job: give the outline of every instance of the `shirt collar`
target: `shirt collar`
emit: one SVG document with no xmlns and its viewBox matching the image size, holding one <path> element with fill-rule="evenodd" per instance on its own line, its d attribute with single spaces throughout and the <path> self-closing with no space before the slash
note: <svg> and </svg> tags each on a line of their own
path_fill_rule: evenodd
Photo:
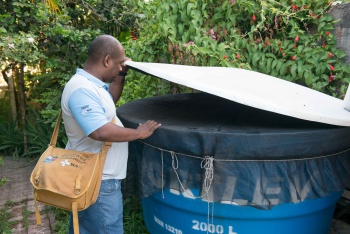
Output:
<svg viewBox="0 0 350 234">
<path fill-rule="evenodd" d="M 104 82 L 90 74 L 84 70 L 79 68 L 77 68 L 76 73 L 77 74 L 81 75 L 88 79 L 88 80 L 92 82 L 99 87 L 103 87 L 104 88 L 108 91 L 108 85 L 104 83 Z"/>
</svg>

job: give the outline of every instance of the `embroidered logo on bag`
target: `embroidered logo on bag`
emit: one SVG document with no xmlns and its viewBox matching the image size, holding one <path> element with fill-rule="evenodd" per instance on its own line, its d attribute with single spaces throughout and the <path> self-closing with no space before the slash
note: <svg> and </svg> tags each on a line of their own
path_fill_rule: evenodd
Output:
<svg viewBox="0 0 350 234">
<path fill-rule="evenodd" d="M 82 109 L 81 113 L 82 115 L 86 115 L 88 113 L 86 112 L 91 112 L 92 110 L 93 109 L 88 106 L 90 105 L 85 105 L 81 107 L 81 111 Z"/>
<path fill-rule="evenodd" d="M 58 159 L 58 157 L 57 156 L 53 156 L 51 155 L 47 157 L 44 161 L 44 163 L 50 163 Z"/>
<path fill-rule="evenodd" d="M 87 162 L 94 157 L 94 155 L 82 153 L 78 154 L 65 154 L 60 156 L 60 159 L 63 159 L 68 161 L 68 158 L 70 161 L 70 166 L 72 166 L 78 168 L 83 169 Z M 74 161 L 74 163 L 71 162 Z"/>
<path fill-rule="evenodd" d="M 70 161 L 69 163 L 68 159 L 61 161 L 62 168 L 63 167 L 67 166 L 65 165 L 70 165 Z"/>
<path fill-rule="evenodd" d="M 68 161 L 68 159 L 64 159 L 66 160 L 62 160 L 61 163 L 62 167 L 69 166 L 71 166 L 75 168 L 78 168 L 78 165 L 75 164 Z"/>
</svg>

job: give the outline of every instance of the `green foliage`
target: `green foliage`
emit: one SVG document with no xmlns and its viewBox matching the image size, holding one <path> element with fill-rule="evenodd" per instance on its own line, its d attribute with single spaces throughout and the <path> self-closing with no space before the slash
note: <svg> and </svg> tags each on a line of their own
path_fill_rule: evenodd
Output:
<svg viewBox="0 0 350 234">
<path fill-rule="evenodd" d="M 52 125 L 46 123 L 45 121 L 37 111 L 31 109 L 31 115 L 30 113 L 31 118 L 27 120 L 27 124 L 26 124 L 29 143 L 28 152 L 22 155 L 22 157 L 26 157 L 31 158 L 36 156 L 40 156 L 46 149 L 50 141 L 53 130 L 54 125 L 57 120 L 57 116 L 52 119 Z M 62 125 L 60 127 L 59 136 L 57 140 L 57 147 L 62 147 L 63 149 L 67 142 L 67 138 L 65 134 Z"/>
<path fill-rule="evenodd" d="M 64 85 L 74 72 L 77 67 L 82 67 L 87 55 L 87 47 L 96 36 L 104 33 L 113 35 L 117 37 L 122 34 L 122 41 L 137 21 L 138 15 L 133 12 L 133 5 L 135 1 L 114 1 L 110 0 L 102 1 L 91 0 L 80 2 L 63 2 L 50 0 L 46 1 L 36 0 L 13 0 L 3 2 L 0 11 L 0 51 L 1 69 L 3 70 L 8 66 L 15 68 L 15 64 L 22 63 L 28 68 L 25 74 L 25 87 L 27 95 L 27 102 L 40 111 L 46 122 L 50 122 L 52 116 L 56 116 L 60 107 L 60 96 Z"/>
<path fill-rule="evenodd" d="M 11 215 L 7 210 L 6 208 L 2 208 L 4 209 L 0 209 L 0 233 L 11 233 L 12 229 L 12 227 L 13 223 L 7 221 L 12 217 Z"/>
<path fill-rule="evenodd" d="M 29 226 L 29 219 L 28 219 L 31 212 L 28 209 L 28 205 L 26 204 L 23 209 L 22 216 L 23 216 L 23 220 L 22 221 L 26 230 L 28 230 Z"/>
<path fill-rule="evenodd" d="M 53 210 L 55 217 L 56 222 L 53 228 L 54 233 L 60 234 L 64 234 L 69 233 L 69 226 L 70 212 L 68 211 L 53 207 L 48 209 Z"/>
<path fill-rule="evenodd" d="M 0 180 L 0 186 L 5 184 L 9 181 L 8 180 L 6 177 L 2 176 L 2 178 Z"/>
<path fill-rule="evenodd" d="M 8 181 L 8 180 L 5 176 L 1 176 L 0 181 L 0 186 L 1 186 L 7 183 Z M 3 159 L 3 157 L 0 157 L 0 166 L 1 168 L 4 164 Z"/>
<path fill-rule="evenodd" d="M 326 0 L 281 1 L 269 0 L 262 1 L 234 0 L 216 0 L 198 1 L 186 0 L 182 1 L 160 0 L 146 2 L 140 0 L 139 11 L 145 14 L 139 30 L 139 36 L 136 41 L 129 41 L 126 47 L 134 61 L 157 62 L 204 66 L 220 66 L 250 69 L 304 85 L 311 88 L 340 98 L 344 95 L 349 81 L 350 68 L 342 61 L 346 54 L 336 47 L 336 38 L 332 33 L 335 21 L 328 13 L 333 5 Z"/>
<path fill-rule="evenodd" d="M 8 221 L 13 217 L 12 214 L 7 210 L 9 209 L 15 204 L 9 200 L 5 205 L 4 208 L 0 209 L 0 233 L 12 233 L 12 229 L 13 225 L 17 224 L 20 221 Z"/>
<path fill-rule="evenodd" d="M 1 143 L 0 148 L 0 152 L 5 155 L 10 155 L 16 158 L 20 157 L 20 155 L 23 155 L 23 136 L 15 121 L 6 121 L 2 119 L 0 119 L 0 141 Z M 2 118 L 1 115 L 0 118 Z"/>
<path fill-rule="evenodd" d="M 100 1 L 68 2 L 32 0 L 14 0 L 10 1 L 3 1 L 0 10 L 0 52 L 1 70 L 18 82 L 16 75 L 17 64 L 25 64 L 24 85 L 27 105 L 38 111 L 40 116 L 27 108 L 28 121 L 18 126 L 19 121 L 12 119 L 8 98 L 0 100 L 1 107 L 7 107 L 0 109 L 0 129 L 6 130 L 0 133 L 0 151 L 16 157 L 24 156 L 31 157 L 45 149 L 51 135 L 51 128 L 60 109 L 60 100 L 63 86 L 75 72 L 76 67 L 82 67 L 87 55 L 87 47 L 96 36 L 104 33 L 118 36 L 117 34 L 132 27 L 137 17 L 132 11 L 131 4 L 135 1 Z M 23 134 L 25 130 L 29 131 L 29 151 L 24 154 L 23 143 Z M 15 91 L 17 105 L 16 109 L 19 110 L 19 101 L 18 86 L 16 82 Z M 17 111 L 20 117 L 22 111 Z M 127 31 L 124 35 L 128 35 Z"/>
<path fill-rule="evenodd" d="M 5 155 L 9 155 L 15 158 L 23 157 L 34 158 L 38 157 L 44 152 L 48 145 L 50 141 L 53 129 L 51 125 L 45 122 L 45 121 L 37 111 L 33 109 L 30 109 L 26 123 L 26 130 L 28 138 L 28 151 L 26 152 L 23 151 L 23 137 L 24 131 L 20 129 L 14 121 L 10 120 L 4 120 L 0 121 L 0 140 L 1 144 L 0 147 L 0 151 Z M 57 145 L 59 147 L 64 147 L 67 139 L 61 126 Z M 55 124 L 57 117 L 53 121 Z M 0 115 L 0 119 L 2 118 Z"/>
<path fill-rule="evenodd" d="M 136 233 L 143 234 L 147 234 L 149 233 L 147 229 L 144 224 L 143 213 L 142 214 L 141 204 L 140 200 L 133 196 L 124 199 L 123 203 L 124 207 L 123 209 L 124 227 L 124 232 L 127 234 L 132 234 Z"/>
</svg>

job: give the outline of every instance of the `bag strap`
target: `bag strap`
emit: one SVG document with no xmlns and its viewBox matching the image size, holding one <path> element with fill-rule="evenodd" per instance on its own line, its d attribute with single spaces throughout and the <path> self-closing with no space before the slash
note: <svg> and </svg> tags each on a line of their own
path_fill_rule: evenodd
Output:
<svg viewBox="0 0 350 234">
<path fill-rule="evenodd" d="M 59 128 L 62 116 L 62 109 L 59 113 L 55 127 L 51 138 L 49 146 L 56 146 L 58 135 Z"/>
<path fill-rule="evenodd" d="M 55 148 L 57 141 L 58 135 L 60 124 L 62 117 L 62 110 L 60 110 L 55 126 L 50 142 L 49 146 L 54 146 Z M 105 146 L 109 146 L 109 148 L 112 144 L 112 142 L 105 142 L 104 144 Z M 114 117 L 112 121 L 112 123 L 116 124 L 116 117 Z"/>
<path fill-rule="evenodd" d="M 36 221 L 37 225 L 41 225 L 42 223 L 40 215 L 40 213 L 37 201 L 38 199 L 38 195 L 34 190 L 34 203 L 35 209 Z"/>
<path fill-rule="evenodd" d="M 78 217 L 77 202 L 72 202 L 72 210 L 73 222 L 73 226 L 74 234 L 79 234 L 79 224 Z"/>
</svg>

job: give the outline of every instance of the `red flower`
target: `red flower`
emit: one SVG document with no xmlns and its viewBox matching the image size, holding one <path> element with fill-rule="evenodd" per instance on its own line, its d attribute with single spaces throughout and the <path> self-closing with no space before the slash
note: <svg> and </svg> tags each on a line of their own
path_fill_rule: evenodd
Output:
<svg viewBox="0 0 350 234">
<path fill-rule="evenodd" d="M 331 52 L 328 52 L 328 59 L 330 59 L 333 55 Z"/>
<path fill-rule="evenodd" d="M 308 5 L 306 5 L 305 4 L 304 9 L 308 9 Z"/>
<path fill-rule="evenodd" d="M 295 45 L 292 47 L 296 48 L 297 46 L 297 44 L 293 44 Z"/>
<path fill-rule="evenodd" d="M 325 32 L 326 35 L 330 35 L 330 32 L 328 31 Z"/>
<path fill-rule="evenodd" d="M 256 21 L 256 17 L 254 13 L 252 16 L 252 20 L 255 21 Z"/>
<path fill-rule="evenodd" d="M 292 6 L 292 10 L 298 10 L 298 6 L 294 5 Z"/>
<path fill-rule="evenodd" d="M 269 45 L 271 44 L 270 41 L 267 41 L 266 44 Z"/>
<path fill-rule="evenodd" d="M 283 52 L 282 48 L 280 47 L 279 49 L 281 53 Z"/>
<path fill-rule="evenodd" d="M 334 71 L 335 68 L 333 68 L 335 67 L 330 64 L 329 67 L 331 71 Z"/>
<path fill-rule="evenodd" d="M 222 57 L 225 59 L 228 57 L 225 55 Z"/>
<path fill-rule="evenodd" d="M 240 59 L 241 57 L 242 56 L 238 53 L 236 56 L 237 59 Z"/>
<path fill-rule="evenodd" d="M 283 58 L 286 54 L 284 53 L 282 54 Z"/>
<path fill-rule="evenodd" d="M 326 46 L 325 42 L 324 44 L 323 42 L 322 47 L 325 48 Z"/>
<path fill-rule="evenodd" d="M 299 40 L 299 39 L 298 35 L 297 35 L 294 40 L 295 40 L 296 44 Z"/>
<path fill-rule="evenodd" d="M 328 82 L 331 82 L 334 78 L 335 76 L 331 74 L 330 74 L 328 78 Z"/>
<path fill-rule="evenodd" d="M 293 60 L 295 60 L 297 56 L 295 55 L 291 57 L 291 60 L 295 61 Z"/>
</svg>

